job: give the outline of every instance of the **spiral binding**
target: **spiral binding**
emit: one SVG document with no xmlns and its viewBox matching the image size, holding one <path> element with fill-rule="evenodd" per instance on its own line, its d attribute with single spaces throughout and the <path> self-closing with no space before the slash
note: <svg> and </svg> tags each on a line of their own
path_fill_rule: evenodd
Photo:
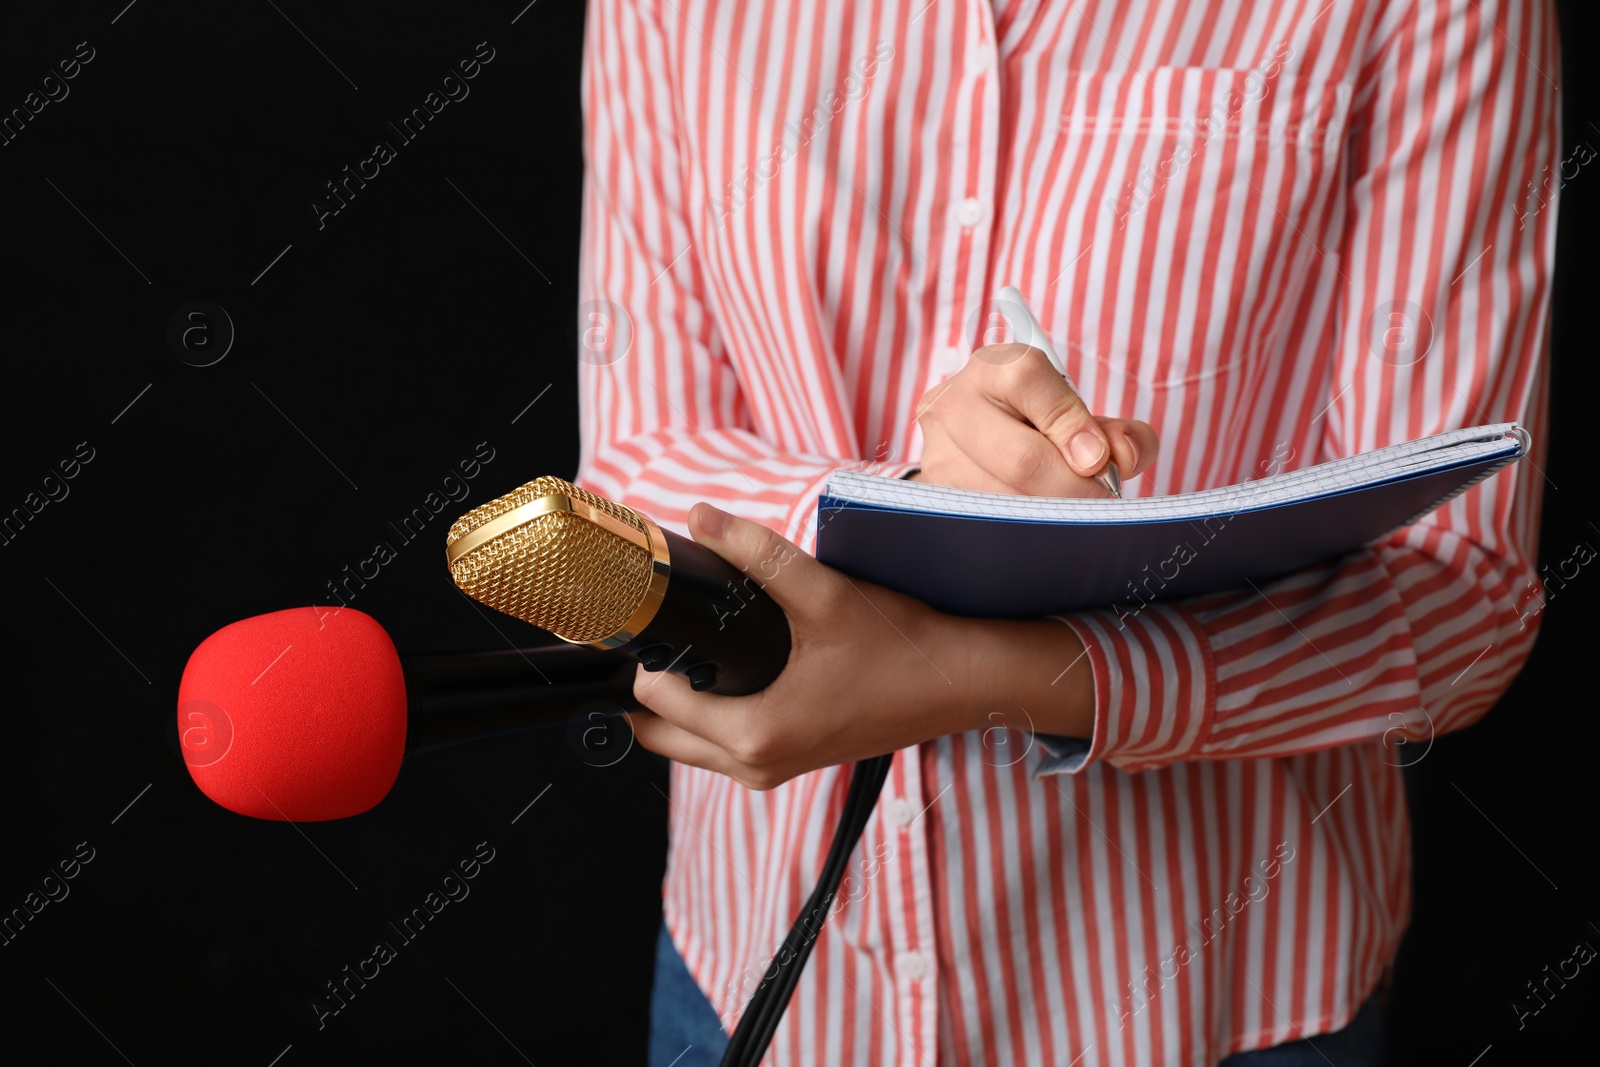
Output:
<svg viewBox="0 0 1600 1067">
<path fill-rule="evenodd" d="M 1522 425 L 1514 425 L 1504 436 L 1515 438 L 1519 445 L 1515 451 L 1504 456 L 1467 481 L 1386 532 L 1383 537 L 1412 524 L 1498 472 L 1517 460 L 1527 455 L 1531 447 L 1531 436 Z"/>
</svg>

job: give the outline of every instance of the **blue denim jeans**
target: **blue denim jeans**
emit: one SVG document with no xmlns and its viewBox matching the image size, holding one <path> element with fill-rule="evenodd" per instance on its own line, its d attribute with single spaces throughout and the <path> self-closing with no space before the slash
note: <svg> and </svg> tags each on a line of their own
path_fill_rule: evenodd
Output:
<svg viewBox="0 0 1600 1067">
<path fill-rule="evenodd" d="M 715 1010 L 696 984 L 673 945 L 664 924 L 659 932 L 651 1004 L 651 1025 L 648 1062 L 651 1067 L 716 1067 L 728 1043 Z M 1385 1063 L 1382 1018 L 1377 996 L 1366 1001 L 1348 1026 L 1342 1030 L 1265 1049 L 1238 1053 L 1222 1061 L 1219 1067 L 1326 1067 L 1330 1062 L 1338 1067 L 1381 1067 Z"/>
</svg>

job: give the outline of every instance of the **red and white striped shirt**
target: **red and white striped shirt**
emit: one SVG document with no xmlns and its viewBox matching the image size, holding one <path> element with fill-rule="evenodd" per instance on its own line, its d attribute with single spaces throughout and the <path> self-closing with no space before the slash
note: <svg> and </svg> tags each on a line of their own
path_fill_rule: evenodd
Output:
<svg viewBox="0 0 1600 1067">
<path fill-rule="evenodd" d="M 888 477 L 906 473 L 920 454 L 915 402 L 985 341 L 984 304 L 1002 283 L 1019 285 L 1057 345 L 1092 411 L 1151 422 L 1163 451 L 1128 495 L 1182 494 L 1462 426 L 1517 420 L 1533 431 L 1534 455 L 1379 544 L 1253 590 L 1066 618 L 1087 646 L 1098 700 L 1094 737 L 1082 752 L 998 733 L 951 735 L 902 752 L 771 1051 L 769 1063 L 1213 1064 L 1226 1055 L 1340 1028 L 1376 986 L 1409 918 L 1409 843 L 1400 765 L 1431 735 L 1471 724 L 1504 692 L 1533 642 L 1558 138 L 1556 19 L 1540 0 L 1075 0 L 862 0 L 598 0 L 590 5 L 584 70 L 586 176 L 582 250 L 581 483 L 679 530 L 702 498 L 814 546 L 817 494 L 833 469 L 872 461 Z M 674 767 L 665 919 L 690 969 L 730 1027 L 817 878 L 848 777 L 833 767 L 757 793 L 711 771 Z"/>
</svg>

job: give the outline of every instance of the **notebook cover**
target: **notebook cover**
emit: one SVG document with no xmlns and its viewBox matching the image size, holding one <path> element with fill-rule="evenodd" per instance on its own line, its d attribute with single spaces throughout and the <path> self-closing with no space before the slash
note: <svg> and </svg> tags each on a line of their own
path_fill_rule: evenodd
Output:
<svg viewBox="0 0 1600 1067">
<path fill-rule="evenodd" d="M 1392 532 L 1522 455 L 1521 447 L 1508 452 L 1287 504 L 1211 516 L 1204 520 L 1166 520 L 1109 524 L 974 518 L 859 504 L 825 494 L 819 499 L 817 558 L 844 573 L 915 597 L 938 609 L 964 616 L 1021 618 L 1116 605 L 1122 612 L 1136 612 L 1143 603 L 1262 584 L 1276 577 L 1347 554 Z"/>
</svg>

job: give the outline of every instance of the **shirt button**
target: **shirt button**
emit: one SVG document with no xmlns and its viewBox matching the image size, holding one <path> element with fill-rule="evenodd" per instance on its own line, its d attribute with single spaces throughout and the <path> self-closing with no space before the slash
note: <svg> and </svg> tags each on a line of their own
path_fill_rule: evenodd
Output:
<svg viewBox="0 0 1600 1067">
<path fill-rule="evenodd" d="M 891 822 L 895 825 L 902 828 L 910 825 L 915 819 L 918 813 L 916 808 L 910 801 L 903 799 L 896 799 L 887 806 L 887 814 Z"/>
<path fill-rule="evenodd" d="M 957 214 L 957 220 L 964 227 L 970 228 L 976 225 L 982 217 L 983 205 L 976 197 L 969 197 L 960 204 Z"/>
<path fill-rule="evenodd" d="M 992 64 L 994 59 L 993 50 L 987 46 L 982 46 L 977 49 L 972 58 L 972 66 L 975 72 L 980 73 L 986 72 Z"/>
<path fill-rule="evenodd" d="M 903 952 L 898 955 L 896 962 L 896 972 L 905 977 L 912 980 L 919 980 L 925 978 L 931 969 L 927 958 L 924 954 L 916 952 Z"/>
</svg>

